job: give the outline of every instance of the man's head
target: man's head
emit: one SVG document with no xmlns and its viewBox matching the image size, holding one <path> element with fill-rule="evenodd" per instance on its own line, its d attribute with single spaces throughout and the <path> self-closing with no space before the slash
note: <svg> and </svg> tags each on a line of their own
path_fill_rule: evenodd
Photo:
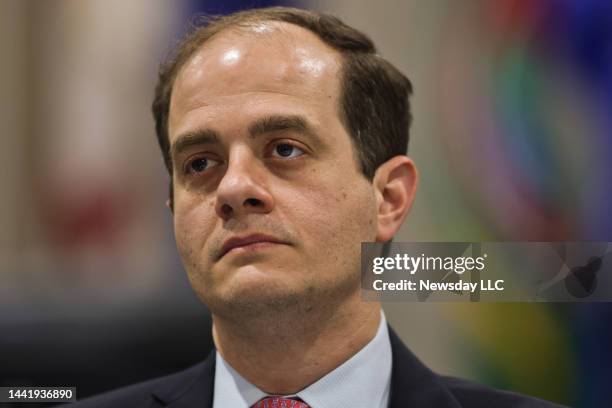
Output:
<svg viewBox="0 0 612 408">
<path fill-rule="evenodd" d="M 406 156 L 410 118 L 408 98 L 411 90 L 409 81 L 376 53 L 369 39 L 334 18 L 298 10 L 276 8 L 238 13 L 195 31 L 180 47 L 174 59 L 162 69 L 153 107 L 158 138 L 172 181 L 171 193 L 177 245 L 194 289 L 216 315 L 254 317 L 261 313 L 296 306 L 305 311 L 321 304 L 341 303 L 358 292 L 360 242 L 390 240 L 412 204 L 416 180 L 414 165 Z M 265 241 L 247 246 L 250 241 Z"/>
</svg>

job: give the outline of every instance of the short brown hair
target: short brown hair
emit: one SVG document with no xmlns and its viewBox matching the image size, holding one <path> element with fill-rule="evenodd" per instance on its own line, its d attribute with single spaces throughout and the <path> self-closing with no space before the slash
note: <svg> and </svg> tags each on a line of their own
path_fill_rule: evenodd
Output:
<svg viewBox="0 0 612 408">
<path fill-rule="evenodd" d="M 412 86 L 409 80 L 391 64 L 377 54 L 373 42 L 364 34 L 331 15 L 300 9 L 281 7 L 272 7 L 238 12 L 227 16 L 198 18 L 193 23 L 190 31 L 178 45 L 174 53 L 160 66 L 159 77 L 152 106 L 158 142 L 161 149 L 168 172 L 172 175 L 168 127 L 168 121 L 172 89 L 177 75 L 181 68 L 198 49 L 213 36 L 226 29 L 246 26 L 265 21 L 276 21 L 290 23 L 309 30 L 342 55 L 342 62 L 339 115 L 355 146 L 361 170 L 365 177 L 371 180 L 378 166 L 394 156 L 407 153 L 411 116 L 409 98 L 412 93 Z M 169 191 L 172 198 L 172 183 Z"/>
</svg>

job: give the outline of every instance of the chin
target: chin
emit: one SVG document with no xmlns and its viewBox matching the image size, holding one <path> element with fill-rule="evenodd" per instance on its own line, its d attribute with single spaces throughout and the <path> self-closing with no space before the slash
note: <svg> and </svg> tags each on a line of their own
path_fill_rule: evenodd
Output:
<svg viewBox="0 0 612 408">
<path fill-rule="evenodd" d="M 269 257 L 264 257 L 249 259 L 246 257 L 242 257 L 218 263 L 211 271 L 210 275 L 214 281 L 218 286 L 233 290 L 247 289 L 251 287 L 266 289 L 267 288 L 274 288 L 278 290 L 282 286 L 293 286 L 298 287 L 304 284 L 307 272 L 297 267 L 295 260 L 279 257 L 272 259 Z"/>
<path fill-rule="evenodd" d="M 208 307 L 212 313 L 230 319 L 257 319 L 263 316 L 273 316 L 276 312 L 287 313 L 294 309 L 301 309 L 301 306 L 307 307 L 306 303 L 310 303 L 308 289 L 304 289 L 304 285 L 300 288 L 289 285 L 286 279 L 273 278 L 269 275 L 259 272 L 238 273 L 229 280 L 220 285 L 210 287 L 198 292 L 200 298 Z"/>
</svg>

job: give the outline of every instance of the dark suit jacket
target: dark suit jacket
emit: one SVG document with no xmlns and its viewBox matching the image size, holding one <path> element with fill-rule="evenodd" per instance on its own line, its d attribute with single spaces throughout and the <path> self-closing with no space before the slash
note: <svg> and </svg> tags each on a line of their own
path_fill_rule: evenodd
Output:
<svg viewBox="0 0 612 408">
<path fill-rule="evenodd" d="M 421 363 L 404 345 L 395 333 L 389 328 L 392 351 L 392 372 L 389 408 L 416 408 L 420 407 L 437 408 L 479 407 L 488 408 L 552 408 L 561 406 L 544 401 L 508 392 L 493 389 L 465 380 L 437 375 Z M 176 408 L 212 408 L 215 365 L 215 353 L 214 349 L 204 362 L 182 372 L 161 378 L 134 385 L 84 400 L 69 406 L 73 408 L 157 408 L 161 407 Z"/>
</svg>

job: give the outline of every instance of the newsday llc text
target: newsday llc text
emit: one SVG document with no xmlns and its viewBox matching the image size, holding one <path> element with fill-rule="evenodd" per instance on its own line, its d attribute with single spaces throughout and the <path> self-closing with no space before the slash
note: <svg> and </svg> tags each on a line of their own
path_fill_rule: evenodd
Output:
<svg viewBox="0 0 612 408">
<path fill-rule="evenodd" d="M 373 289 L 377 291 L 442 291 L 457 292 L 462 291 L 474 293 L 478 291 L 504 291 L 504 280 L 500 279 L 496 280 L 492 280 L 488 279 L 477 282 L 457 281 L 459 282 L 439 282 L 428 280 L 418 280 L 417 282 L 406 279 L 401 280 L 398 282 L 385 282 L 377 278 L 372 285 Z"/>
</svg>

